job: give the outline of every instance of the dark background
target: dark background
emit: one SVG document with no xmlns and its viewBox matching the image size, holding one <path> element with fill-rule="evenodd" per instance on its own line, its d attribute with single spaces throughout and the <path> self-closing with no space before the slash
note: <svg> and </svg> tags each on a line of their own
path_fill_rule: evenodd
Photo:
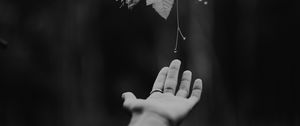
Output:
<svg viewBox="0 0 300 126">
<path fill-rule="evenodd" d="M 113 0 L 0 0 L 0 38 L 8 42 L 8 47 L 0 46 L 0 126 L 124 126 L 128 124 L 131 115 L 122 108 L 121 94 L 126 91 L 131 91 L 141 98 L 146 98 L 151 89 L 154 80 L 160 68 L 167 66 L 172 59 L 177 58 L 181 59 L 183 63 L 182 70 L 187 69 L 193 71 L 193 78 L 200 77 L 204 82 L 204 88 L 202 98 L 189 117 L 183 122 L 182 126 L 203 126 L 207 125 L 234 126 L 260 125 L 285 126 L 299 126 L 298 94 L 299 58 L 298 54 L 299 32 L 299 19 L 300 6 L 299 1 L 259 0 L 210 0 L 206 6 L 202 3 L 195 0 L 180 1 L 180 8 L 181 29 L 187 37 L 186 41 L 179 40 L 179 54 L 173 54 L 176 34 L 176 21 L 175 6 L 171 12 L 170 17 L 165 21 L 149 6 L 145 6 L 145 1 L 141 1 L 133 10 L 118 7 L 121 5 Z"/>
</svg>

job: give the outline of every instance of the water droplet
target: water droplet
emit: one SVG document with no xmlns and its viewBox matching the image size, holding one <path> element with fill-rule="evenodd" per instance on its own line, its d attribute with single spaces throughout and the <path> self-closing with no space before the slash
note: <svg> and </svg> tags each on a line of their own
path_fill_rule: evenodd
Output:
<svg viewBox="0 0 300 126">
<path fill-rule="evenodd" d="M 205 0 L 204 5 L 207 5 L 209 3 L 206 1 Z"/>
<path fill-rule="evenodd" d="M 174 53 L 177 53 L 177 50 L 174 50 Z"/>
</svg>

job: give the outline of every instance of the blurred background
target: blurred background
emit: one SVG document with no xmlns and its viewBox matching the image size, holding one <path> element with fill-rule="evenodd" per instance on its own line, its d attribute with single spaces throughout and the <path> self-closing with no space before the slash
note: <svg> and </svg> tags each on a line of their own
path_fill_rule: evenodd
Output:
<svg viewBox="0 0 300 126">
<path fill-rule="evenodd" d="M 147 98 L 157 74 L 162 67 L 167 66 L 175 58 L 181 59 L 183 63 L 181 70 L 190 69 L 193 73 L 193 78 L 199 77 L 203 79 L 204 85 L 202 99 L 181 126 L 300 126 L 298 94 L 299 59 L 297 45 L 299 41 L 299 19 L 300 5 L 298 0 L 287 1 L 271 0 L 208 0 L 208 6 L 196 0 L 179 1 L 179 9 L 181 28 L 187 40 L 179 42 L 179 53 L 173 54 L 176 36 L 176 10 L 174 6 L 169 17 L 166 21 L 158 15 L 151 6 L 146 6 L 143 0 L 132 10 L 128 10 L 126 7 L 120 8 L 121 4 L 113 0 L 0 0 L 0 37 L 2 42 L 8 42 L 7 46 L 0 45 L 0 126 L 126 126 L 130 119 L 130 113 L 122 108 L 121 94 L 126 91 L 131 91 L 141 98 Z"/>
</svg>

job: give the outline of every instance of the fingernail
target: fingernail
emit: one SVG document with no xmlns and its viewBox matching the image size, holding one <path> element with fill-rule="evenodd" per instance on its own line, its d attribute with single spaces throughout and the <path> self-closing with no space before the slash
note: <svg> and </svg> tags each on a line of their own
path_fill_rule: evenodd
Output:
<svg viewBox="0 0 300 126">
<path fill-rule="evenodd" d="M 172 63 L 180 65 L 181 63 L 182 62 L 178 59 L 174 59 L 172 62 Z"/>
<path fill-rule="evenodd" d="M 188 74 L 192 74 L 193 73 L 189 70 L 185 70 L 184 73 Z"/>
</svg>

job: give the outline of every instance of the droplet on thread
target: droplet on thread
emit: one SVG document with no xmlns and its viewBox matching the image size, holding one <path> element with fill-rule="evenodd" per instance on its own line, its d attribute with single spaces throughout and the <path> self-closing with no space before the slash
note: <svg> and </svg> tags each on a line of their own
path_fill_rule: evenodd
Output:
<svg viewBox="0 0 300 126">
<path fill-rule="evenodd" d="M 174 53 L 177 53 L 177 50 L 175 48 Z"/>
</svg>

